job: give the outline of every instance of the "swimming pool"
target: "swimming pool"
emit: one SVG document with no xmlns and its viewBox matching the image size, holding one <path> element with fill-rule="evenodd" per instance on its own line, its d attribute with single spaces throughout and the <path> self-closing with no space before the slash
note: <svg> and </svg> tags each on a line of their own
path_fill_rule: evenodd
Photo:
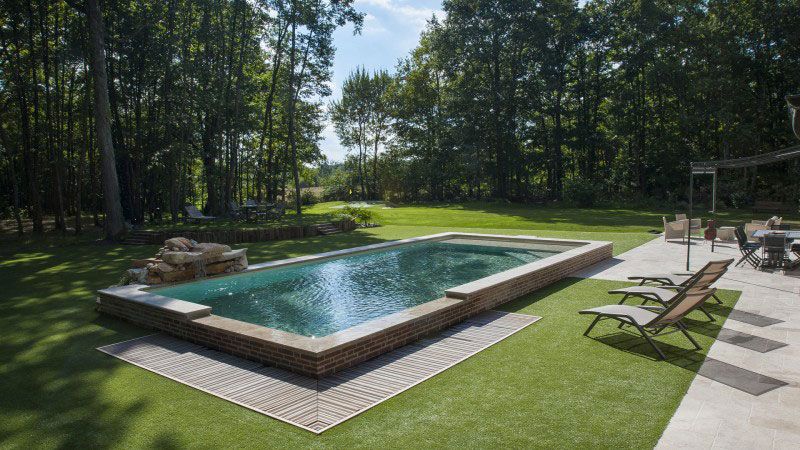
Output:
<svg viewBox="0 0 800 450">
<path fill-rule="evenodd" d="M 307 336 L 320 337 L 442 297 L 447 289 L 557 254 L 561 251 L 534 245 L 512 247 L 496 241 L 451 239 L 437 242 L 425 242 L 304 264 L 252 272 L 234 276 L 188 283 L 151 290 L 155 294 L 210 306 L 217 315 Z"/>
<path fill-rule="evenodd" d="M 248 271 L 156 288 L 144 285 L 117 286 L 97 291 L 97 308 L 100 312 L 231 354 L 314 377 L 326 376 L 417 340 L 562 279 L 571 273 L 611 257 L 613 248 L 610 242 L 448 232 L 250 265 Z"/>
</svg>

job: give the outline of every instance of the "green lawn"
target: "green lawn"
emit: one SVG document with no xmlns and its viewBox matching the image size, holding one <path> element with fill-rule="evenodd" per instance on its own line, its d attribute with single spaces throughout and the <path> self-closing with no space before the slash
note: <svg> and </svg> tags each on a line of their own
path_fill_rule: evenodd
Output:
<svg viewBox="0 0 800 450">
<path fill-rule="evenodd" d="M 158 246 L 127 247 L 103 245 L 84 239 L 50 237 L 38 243 L 0 243 L 0 285 L 5 286 L 0 307 L 0 447 L 35 448 L 88 447 L 410 447 L 653 447 L 693 377 L 702 355 L 692 352 L 679 334 L 662 339 L 672 358 L 669 362 L 654 362 L 652 352 L 640 341 L 606 323 L 597 326 L 591 339 L 581 336 L 591 318 L 575 314 L 577 310 L 613 301 L 605 291 L 622 283 L 569 279 L 504 306 L 506 310 L 543 316 L 541 321 L 449 370 L 343 424 L 317 436 L 104 355 L 95 347 L 148 334 L 147 330 L 95 313 L 93 291 L 114 283 L 133 258 L 151 256 Z M 327 237 L 248 244 L 251 263 L 449 230 L 613 240 L 616 254 L 646 242 L 654 236 L 643 232 L 611 233 L 602 224 L 571 229 L 520 228 L 530 220 L 510 212 L 507 218 L 495 211 L 470 223 L 459 209 L 430 208 L 417 215 L 419 223 L 390 225 Z M 706 349 L 716 334 L 719 325 L 706 325 L 699 314 L 693 328 Z M 739 295 L 724 291 L 725 307 L 714 307 L 714 314 L 723 319 Z M 566 224 L 555 211 L 556 219 L 538 218 L 536 224 Z M 630 229 L 645 230 L 650 225 L 630 223 Z"/>
<path fill-rule="evenodd" d="M 387 206 L 380 204 L 370 207 L 378 217 L 378 222 L 386 225 L 439 226 L 446 225 L 456 227 L 494 228 L 514 229 L 576 231 L 645 232 L 651 230 L 663 230 L 662 216 L 666 216 L 668 220 L 674 220 L 675 210 L 647 211 L 636 209 L 576 208 L 556 206 L 541 206 L 500 202 L 465 202 L 463 203 L 438 203 L 434 204 Z M 766 220 L 772 215 L 765 213 L 754 214 L 748 210 L 720 210 L 716 215 L 719 225 L 732 225 L 747 222 L 753 219 Z M 309 215 L 320 216 L 335 213 L 342 202 L 330 202 L 314 205 L 306 210 Z M 693 216 L 708 219 L 712 216 L 707 212 L 696 210 Z M 783 217 L 788 222 L 797 222 L 800 216 L 795 215 Z"/>
<path fill-rule="evenodd" d="M 379 203 L 369 208 L 377 215 L 377 222 L 384 225 L 429 226 L 444 226 L 477 228 L 576 231 L 643 232 L 662 229 L 662 215 L 673 221 L 676 210 L 644 211 L 636 209 L 578 208 L 555 206 L 543 206 L 497 202 L 474 201 L 461 203 L 439 203 L 389 206 Z M 145 227 L 152 230 L 221 229 L 269 227 L 288 225 L 321 223 L 336 219 L 343 202 L 327 202 L 305 207 L 300 221 L 290 208 L 282 219 L 265 223 L 241 222 L 223 218 L 203 223 L 149 224 Z M 720 225 L 732 225 L 748 222 L 753 219 L 765 220 L 772 215 L 766 213 L 754 214 L 748 210 L 726 210 L 719 211 L 716 217 Z M 783 217 L 788 222 L 800 224 L 800 214 Z M 695 210 L 695 217 L 707 219 L 711 217 L 707 211 Z"/>
</svg>

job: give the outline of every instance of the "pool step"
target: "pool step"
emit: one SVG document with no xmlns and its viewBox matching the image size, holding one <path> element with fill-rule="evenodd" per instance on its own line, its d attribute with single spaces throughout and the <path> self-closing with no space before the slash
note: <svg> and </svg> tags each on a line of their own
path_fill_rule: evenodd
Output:
<svg viewBox="0 0 800 450">
<path fill-rule="evenodd" d="M 330 223 L 323 223 L 325 224 L 320 224 L 316 226 L 318 233 L 322 235 L 331 235 L 336 234 L 342 232 L 337 227 Z"/>
</svg>

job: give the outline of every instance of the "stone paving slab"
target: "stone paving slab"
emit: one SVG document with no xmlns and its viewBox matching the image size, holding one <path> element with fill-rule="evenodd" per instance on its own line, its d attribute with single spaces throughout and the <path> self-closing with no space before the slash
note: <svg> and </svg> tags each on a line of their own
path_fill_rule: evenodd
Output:
<svg viewBox="0 0 800 450">
<path fill-rule="evenodd" d="M 766 353 L 788 345 L 786 343 L 745 333 L 730 329 L 722 328 L 717 335 L 717 340 L 749 349 L 757 352 Z"/>
<path fill-rule="evenodd" d="M 730 319 L 751 324 L 760 327 L 765 327 L 785 322 L 782 320 L 736 309 L 731 311 L 728 317 Z"/>
<path fill-rule="evenodd" d="M 760 395 L 788 384 L 780 380 L 711 358 L 707 358 L 703 363 L 697 373 L 707 378 L 727 385 L 756 396 Z"/>
</svg>

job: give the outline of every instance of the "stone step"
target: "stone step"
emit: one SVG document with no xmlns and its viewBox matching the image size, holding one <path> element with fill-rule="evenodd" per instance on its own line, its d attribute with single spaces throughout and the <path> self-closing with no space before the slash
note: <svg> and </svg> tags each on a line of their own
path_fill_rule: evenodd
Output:
<svg viewBox="0 0 800 450">
<path fill-rule="evenodd" d="M 321 234 L 324 235 L 330 235 L 339 233 L 340 231 L 338 228 L 333 225 L 329 223 L 323 223 L 325 224 L 320 224 L 316 226 L 317 231 Z"/>
</svg>

